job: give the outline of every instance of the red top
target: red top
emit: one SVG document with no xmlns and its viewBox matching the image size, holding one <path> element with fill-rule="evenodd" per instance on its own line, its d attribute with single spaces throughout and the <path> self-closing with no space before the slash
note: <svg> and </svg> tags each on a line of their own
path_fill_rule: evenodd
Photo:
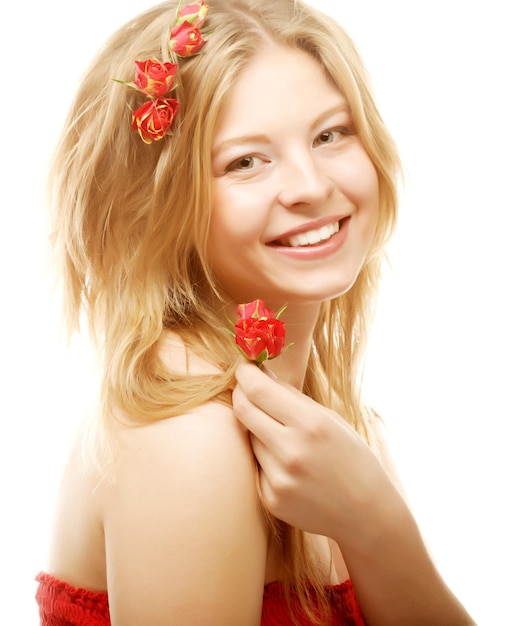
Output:
<svg viewBox="0 0 510 626">
<path fill-rule="evenodd" d="M 41 573 L 35 578 L 39 583 L 36 594 L 41 619 L 40 626 L 110 626 L 110 620 L 107 594 L 103 592 L 93 592 L 80 588 L 76 588 L 45 573 Z M 326 587 L 331 601 L 331 615 L 330 626 L 366 626 L 356 599 L 351 581 L 347 580 L 341 584 Z M 261 626 L 295 626 L 288 609 L 281 583 L 275 582 L 265 586 L 262 611 Z M 312 626 L 311 622 L 300 613 L 296 603 L 296 618 L 299 626 Z M 296 597 L 292 596 L 292 602 Z"/>
</svg>

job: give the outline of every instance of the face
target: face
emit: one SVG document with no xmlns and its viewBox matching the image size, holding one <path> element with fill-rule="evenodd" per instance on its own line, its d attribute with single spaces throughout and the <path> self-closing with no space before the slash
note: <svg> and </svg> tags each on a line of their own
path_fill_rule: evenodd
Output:
<svg viewBox="0 0 510 626">
<path fill-rule="evenodd" d="M 319 64 L 306 52 L 282 47 L 267 47 L 259 52 L 241 73 L 224 108 L 213 137 L 213 203 L 208 244 L 208 260 L 223 292 L 237 304 L 261 298 L 276 308 L 283 304 L 311 304 L 338 296 L 350 288 L 362 267 L 375 233 L 378 210 L 378 182 L 375 168 L 355 133 L 346 100 L 327 78 Z"/>
</svg>

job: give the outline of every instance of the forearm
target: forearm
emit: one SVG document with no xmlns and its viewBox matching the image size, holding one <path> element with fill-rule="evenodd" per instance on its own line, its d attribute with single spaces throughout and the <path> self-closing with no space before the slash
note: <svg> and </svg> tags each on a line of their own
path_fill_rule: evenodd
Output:
<svg viewBox="0 0 510 626">
<path fill-rule="evenodd" d="M 441 578 L 427 550 L 413 516 L 393 480 L 380 459 L 352 427 L 338 415 L 307 397 L 274 381 L 253 366 L 239 366 L 236 375 L 239 383 L 233 394 L 235 416 L 252 432 L 252 446 L 259 463 L 261 495 L 264 502 L 273 515 L 291 525 L 311 533 L 330 537 L 337 542 L 347 567 L 367 622 L 379 626 L 468 626 L 474 623 Z"/>
<path fill-rule="evenodd" d="M 443 580 L 433 562 L 422 538 L 415 520 L 405 502 L 397 493 L 392 498 L 388 498 L 379 509 L 377 519 L 370 524 L 368 518 L 361 531 L 345 531 L 337 538 L 345 560 L 367 623 L 379 626 L 409 626 L 472 626 L 474 622 Z"/>
</svg>

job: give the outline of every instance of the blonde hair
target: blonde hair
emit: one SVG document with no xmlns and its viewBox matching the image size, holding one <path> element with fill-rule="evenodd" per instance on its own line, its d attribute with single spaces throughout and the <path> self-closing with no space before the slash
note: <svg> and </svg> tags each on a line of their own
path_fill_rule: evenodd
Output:
<svg viewBox="0 0 510 626">
<path fill-rule="evenodd" d="M 180 107 L 171 135 L 147 147 L 130 128 L 130 111 L 141 104 L 139 93 L 111 80 L 133 80 L 133 60 L 153 57 L 169 61 L 168 28 L 175 20 L 177 1 L 173 0 L 152 8 L 116 32 L 99 53 L 84 78 L 66 122 L 54 160 L 50 179 L 54 246 L 62 269 L 67 321 L 73 330 L 84 312 L 103 359 L 102 412 L 106 424 L 115 406 L 141 423 L 170 417 L 211 399 L 229 403 L 237 357 L 236 349 L 224 341 L 224 324 L 207 295 L 215 291 L 215 281 L 207 265 L 206 249 L 211 201 L 211 144 L 216 122 L 236 77 L 264 41 L 301 49 L 313 56 L 348 100 L 358 137 L 377 169 L 380 193 L 379 218 L 372 249 L 354 285 L 345 295 L 323 304 L 316 328 L 303 391 L 321 403 L 341 412 L 369 443 L 372 415 L 362 403 L 360 392 L 362 360 L 386 241 L 396 220 L 399 162 L 395 146 L 377 111 L 363 64 L 350 38 L 332 19 L 296 0 L 210 0 L 207 27 L 211 35 L 201 54 L 180 62 L 177 91 Z M 291 582 L 298 588 L 303 609 L 311 615 L 306 582 L 311 581 L 322 599 L 321 581 L 306 546 L 305 535 L 273 519 L 273 530 L 278 534 Z M 216 364 L 221 374 L 188 377 L 167 371 L 158 357 L 159 342 L 166 327 L 177 331 L 191 351 Z"/>
</svg>

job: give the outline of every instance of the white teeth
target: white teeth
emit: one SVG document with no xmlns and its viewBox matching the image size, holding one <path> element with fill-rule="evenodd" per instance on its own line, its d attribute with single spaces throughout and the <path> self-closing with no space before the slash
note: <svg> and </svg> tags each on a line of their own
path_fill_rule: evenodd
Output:
<svg viewBox="0 0 510 626">
<path fill-rule="evenodd" d="M 288 241 L 290 247 L 295 247 L 315 244 L 328 239 L 334 234 L 339 231 L 339 222 L 335 222 L 326 225 L 316 230 L 312 230 L 289 237 Z"/>
</svg>

